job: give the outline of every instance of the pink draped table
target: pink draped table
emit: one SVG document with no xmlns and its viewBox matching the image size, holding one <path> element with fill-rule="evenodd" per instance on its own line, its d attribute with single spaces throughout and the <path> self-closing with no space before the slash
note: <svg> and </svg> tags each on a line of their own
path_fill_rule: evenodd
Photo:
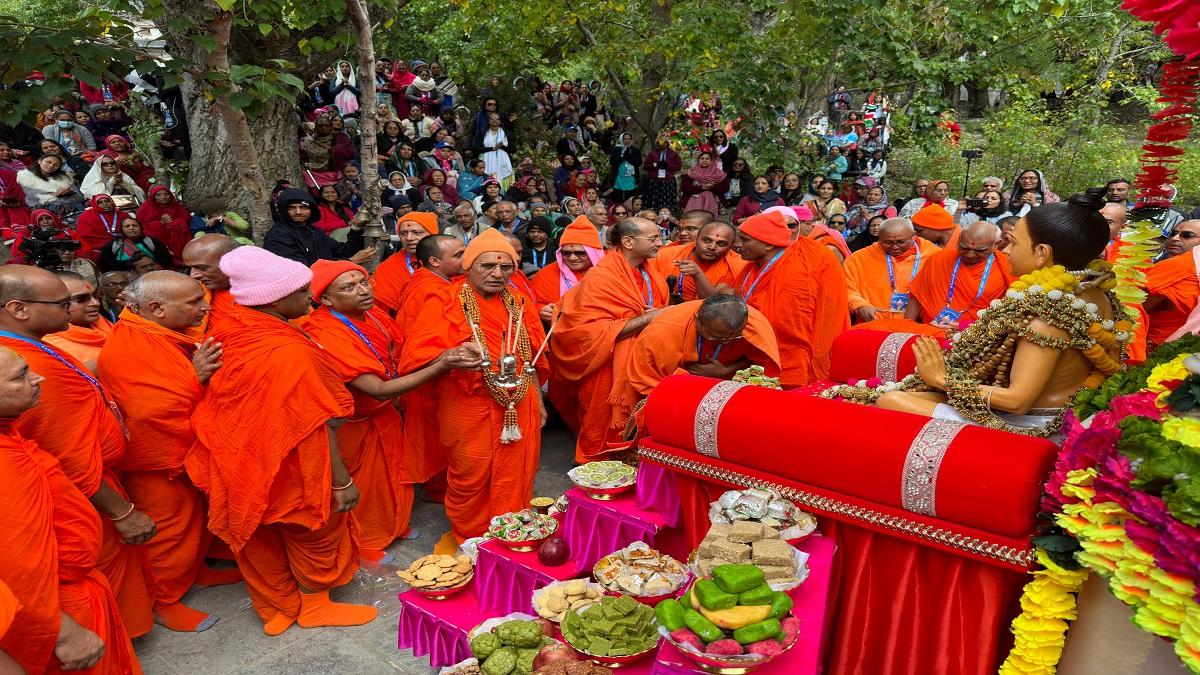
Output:
<svg viewBox="0 0 1200 675">
<path fill-rule="evenodd" d="M 479 546 L 475 581 L 480 608 L 487 616 L 502 616 L 515 612 L 534 614 L 531 601 L 534 591 L 552 583 L 589 575 L 591 569 L 581 570 L 573 559 L 554 567 L 543 565 L 538 559 L 537 552 L 515 552 L 492 539 Z"/>
<path fill-rule="evenodd" d="M 410 648 L 415 656 L 429 655 L 430 665 L 435 668 L 451 665 L 471 657 L 467 632 L 490 616 L 481 612 L 476 594 L 478 579 L 474 579 L 463 591 L 442 600 L 431 600 L 412 590 L 397 595 L 401 606 L 399 621 L 397 647 L 402 650 Z"/>
<path fill-rule="evenodd" d="M 648 462 L 641 462 L 638 468 L 636 488 L 636 505 L 638 509 L 660 515 L 667 526 L 673 528 L 681 526 L 682 510 L 673 472 L 662 466 Z"/>
<path fill-rule="evenodd" d="M 606 501 L 593 499 L 577 487 L 565 492 L 568 503 L 564 525 L 564 535 L 573 559 L 584 574 L 588 574 L 599 559 L 636 541 L 640 541 L 683 560 L 688 553 L 680 550 L 682 542 L 681 532 L 668 527 L 665 517 L 658 513 L 638 508 L 636 496 L 629 494 Z"/>
</svg>

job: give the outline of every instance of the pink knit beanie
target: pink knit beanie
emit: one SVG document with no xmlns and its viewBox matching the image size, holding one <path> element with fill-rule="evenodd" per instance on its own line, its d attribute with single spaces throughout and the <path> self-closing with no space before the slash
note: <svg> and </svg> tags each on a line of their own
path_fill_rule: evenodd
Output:
<svg viewBox="0 0 1200 675">
<path fill-rule="evenodd" d="M 254 246 L 241 246 L 221 256 L 219 267 L 230 279 L 230 292 L 235 301 L 242 306 L 252 307 L 272 304 L 312 282 L 312 272 L 308 267 L 297 261 L 281 257 L 264 249 Z"/>
</svg>

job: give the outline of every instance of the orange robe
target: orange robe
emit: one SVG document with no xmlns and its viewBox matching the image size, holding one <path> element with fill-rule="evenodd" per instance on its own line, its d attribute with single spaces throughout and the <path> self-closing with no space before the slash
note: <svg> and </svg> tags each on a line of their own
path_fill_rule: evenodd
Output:
<svg viewBox="0 0 1200 675">
<path fill-rule="evenodd" d="M 539 390 L 532 385 L 515 408 L 522 438 L 508 443 L 500 443 L 505 410 L 496 403 L 477 370 L 453 370 L 435 380 L 437 399 L 436 421 L 441 433 L 440 439 L 447 452 L 447 487 L 444 503 L 454 537 L 460 542 L 484 533 L 492 516 L 525 508 L 532 497 L 533 483 L 539 464 L 541 438 Z M 446 287 L 435 301 L 427 303 L 406 337 L 401 363 L 401 372 L 413 372 L 428 364 L 444 351 L 473 339 L 459 297 L 466 280 L 461 278 Z M 478 296 L 481 334 L 495 369 L 509 315 L 500 295 L 488 299 Z M 545 337 L 537 313 L 526 309 L 522 322 L 529 337 L 532 355 Z M 538 367 L 539 383 L 547 374 L 544 366 Z"/>
<path fill-rule="evenodd" d="M 950 308 L 961 313 L 961 319 L 973 322 L 978 319 L 977 312 L 987 307 L 993 300 L 1002 298 L 1014 279 L 1007 254 L 996 252 L 985 284 L 981 287 L 982 278 L 987 264 L 986 259 L 973 265 L 959 264 Z M 930 324 L 947 304 L 947 297 L 954 268 L 959 259 L 957 249 L 948 249 L 932 254 L 922 265 L 910 288 L 910 296 L 921 305 L 920 321 Z"/>
<path fill-rule="evenodd" d="M 400 404 L 404 418 L 404 478 L 407 483 L 426 483 L 445 470 L 447 465 L 446 452 L 440 441 L 440 429 L 435 419 L 437 407 L 437 388 L 435 383 L 429 382 L 401 397 Z M 447 302 L 442 296 L 451 282 L 426 269 L 416 271 L 402 294 L 399 310 L 396 314 L 396 322 L 401 328 L 402 336 L 409 333 L 408 327 L 415 327 L 418 316 L 426 306 L 432 303 L 440 306 Z"/>
<path fill-rule="evenodd" d="M 771 260 L 765 259 L 747 265 L 734 286 L 750 306 L 762 312 L 773 328 L 778 345 L 782 369 L 780 383 L 787 387 L 798 387 L 828 377 L 833 339 L 850 326 L 846 306 L 847 291 L 841 265 L 828 247 L 814 240 L 800 237 L 766 270 Z"/>
<path fill-rule="evenodd" d="M 696 317 L 703 300 L 693 300 L 664 309 L 635 339 L 632 355 L 624 372 L 618 377 L 617 386 L 628 387 L 636 401 L 644 398 L 666 377 L 681 371 L 684 366 L 701 361 L 702 354 L 698 351 Z M 708 342 L 699 343 L 705 361 L 715 360 L 728 365 L 745 358 L 752 364 L 762 366 L 768 376 L 777 377 L 781 369 L 779 349 L 769 322 L 761 312 L 751 307 L 741 339 L 720 345 Z"/>
<path fill-rule="evenodd" d="M 1200 280 L 1192 251 L 1187 251 L 1154 264 L 1146 271 L 1146 290 L 1148 294 L 1160 296 L 1166 300 L 1149 313 L 1147 339 L 1150 345 L 1157 346 L 1167 341 L 1172 334 L 1183 326 L 1200 299 Z"/>
<path fill-rule="evenodd" d="M 0 581 L 11 589 L 19 606 L 12 626 L 0 636 L 0 648 L 32 675 L 63 672 L 54 652 L 60 625 L 60 612 L 65 612 L 84 627 L 96 633 L 106 644 L 100 663 L 86 672 L 100 674 L 140 674 L 141 670 L 122 622 L 106 577 L 95 568 L 100 551 L 101 517 L 51 456 L 13 433 L 11 420 L 0 420 L 0 475 L 5 487 L 0 492 L 0 547 L 4 552 L 4 564 L 0 566 Z"/>
<path fill-rule="evenodd" d="M 115 491 L 127 496 L 115 470 L 125 453 L 126 439 L 122 425 L 100 390 L 75 370 L 86 372 L 86 367 L 72 357 L 49 346 L 62 360 L 25 341 L 0 336 L 0 345 L 8 347 L 24 357 L 32 371 L 45 377 L 39 404 L 17 418 L 16 431 L 58 460 L 64 473 L 85 496 L 90 498 L 99 490 L 102 481 Z M 101 517 L 103 535 L 97 567 L 107 578 L 117 598 L 123 624 L 131 638 L 147 634 L 153 627 L 152 603 L 154 582 L 144 547 L 126 545 L 109 517 Z"/>
<path fill-rule="evenodd" d="M 578 400 L 575 396 L 573 385 L 558 376 L 557 369 L 553 367 L 552 355 L 549 350 L 543 356 L 551 365 L 551 372 L 547 386 L 547 397 L 564 422 L 573 433 L 578 433 L 580 426 Z M 539 271 L 531 278 L 530 283 L 539 311 L 550 305 L 558 305 L 562 299 L 562 276 L 558 262 L 554 261 Z"/>
<path fill-rule="evenodd" d="M 22 610 L 22 606 L 10 589 L 1 579 L 0 582 L 0 639 L 2 639 L 11 627 L 18 611 Z"/>
<path fill-rule="evenodd" d="M 580 428 L 577 441 L 576 460 L 581 463 L 604 456 L 610 431 L 615 436 L 622 430 L 636 401 L 625 390 L 614 390 L 615 374 L 624 371 L 632 354 L 633 336 L 618 340 L 618 335 L 628 321 L 644 313 L 648 307 L 664 307 L 669 300 L 666 282 L 649 260 L 637 269 L 631 267 L 622 254 L 613 251 L 591 269 L 580 283 L 562 298 L 561 317 L 550 347 L 557 376 L 572 387 L 578 402 Z"/>
<path fill-rule="evenodd" d="M 904 311 L 893 312 L 889 310 L 893 291 L 888 272 L 887 255 L 877 241 L 870 246 L 853 253 L 845 263 L 844 270 L 849 302 L 848 307 L 851 312 L 863 307 L 872 306 L 880 309 L 875 318 L 904 318 Z M 913 237 L 915 246 L 899 258 L 892 258 L 895 280 L 895 292 L 907 293 L 914 278 L 913 269 L 917 262 L 919 246 L 921 266 L 925 264 L 932 255 L 943 249 L 920 237 Z"/>
<path fill-rule="evenodd" d="M 211 309 L 206 315 L 202 323 L 198 326 L 185 331 L 187 335 L 193 338 L 195 342 L 201 342 L 211 329 L 213 322 L 219 321 L 221 316 L 225 315 L 235 303 L 229 290 L 225 289 L 210 290 L 205 288 L 206 295 L 205 299 Z"/>
<path fill-rule="evenodd" d="M 204 499 L 184 472 L 184 458 L 196 439 L 191 426 L 191 413 L 203 392 L 191 360 L 193 338 L 168 329 L 126 310 L 99 357 L 98 378 L 121 408 L 130 435 L 125 454 L 119 465 L 123 484 L 133 502 L 156 522 L 158 532 L 144 547 L 156 581 L 155 606 L 178 603 L 196 580 L 212 537 L 204 525 Z"/>
<path fill-rule="evenodd" d="M 328 362 L 329 356 L 297 327 L 266 314 L 236 305 L 213 326 L 212 336 L 223 343 L 223 367 L 214 374 L 191 418 L 197 439 L 184 462 L 190 477 L 209 498 L 208 528 L 229 545 L 244 576 L 252 604 L 265 623 L 280 613 L 296 618 L 300 611 L 299 585 L 319 591 L 346 583 L 357 569 L 357 558 L 344 513 L 332 512 L 331 471 L 328 421 L 353 413 L 353 400 Z"/>
<path fill-rule="evenodd" d="M 519 269 L 515 270 L 508 283 L 509 288 L 520 296 L 518 299 L 523 300 L 526 305 L 532 309 L 537 309 L 535 293 L 532 287 L 530 279 Z M 534 349 L 538 347 L 535 344 Z"/>
<path fill-rule="evenodd" d="M 561 275 L 558 261 L 553 261 L 537 272 L 530 280 L 530 285 L 535 297 L 538 309 L 540 310 L 549 305 L 556 305 L 561 299 Z"/>
<path fill-rule="evenodd" d="M 652 262 L 663 277 L 676 277 L 675 283 L 671 285 L 670 292 L 680 294 L 685 302 L 697 299 L 697 287 L 695 279 L 689 275 L 681 275 L 674 263 L 678 260 L 690 259 L 697 264 L 714 287 L 722 285 L 731 286 L 746 264 L 744 259 L 729 250 L 719 259 L 710 263 L 704 263 L 694 256 L 695 243 L 661 248 L 658 256 Z"/>
<path fill-rule="evenodd" d="M 45 336 L 44 341 L 69 354 L 85 364 L 91 373 L 96 371 L 96 364 L 98 356 L 108 337 L 114 331 L 114 324 L 101 316 L 97 322 L 90 327 L 83 327 L 72 324 L 64 331 Z"/>
<path fill-rule="evenodd" d="M 395 314 L 399 308 L 404 287 L 420 267 L 419 261 L 409 258 L 406 251 L 401 251 L 392 255 L 378 265 L 371 278 L 371 283 L 374 288 L 376 304 L 391 314 Z"/>
<path fill-rule="evenodd" d="M 825 227 L 814 227 L 807 236 L 812 239 L 824 245 L 835 253 L 837 259 L 840 254 L 839 263 L 843 263 L 852 254 L 844 237 L 835 230 Z"/>
<path fill-rule="evenodd" d="M 403 419 L 391 400 L 379 400 L 351 387 L 347 387 L 354 400 L 354 414 L 335 431 L 343 460 L 360 492 L 360 502 L 350 513 L 353 533 L 360 548 L 380 552 L 408 531 L 413 498 L 412 481 L 406 470 Z M 331 364 L 347 384 L 362 374 L 373 374 L 386 381 L 396 376 L 402 336 L 397 326 L 383 310 L 373 308 L 362 321 L 346 317 L 369 342 L 370 346 L 332 313 L 328 307 L 323 306 L 305 317 L 302 327 L 311 337 L 322 345 Z"/>
</svg>

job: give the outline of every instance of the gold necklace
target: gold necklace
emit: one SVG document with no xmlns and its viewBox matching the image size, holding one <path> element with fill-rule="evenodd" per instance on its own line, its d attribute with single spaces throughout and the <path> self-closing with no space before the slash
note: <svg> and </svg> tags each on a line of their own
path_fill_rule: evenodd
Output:
<svg viewBox="0 0 1200 675">
<path fill-rule="evenodd" d="M 482 372 L 485 385 L 493 399 L 505 409 L 500 441 L 505 444 L 521 439 L 522 435 L 519 427 L 516 407 L 525 397 L 536 372 L 531 361 L 532 355 L 529 337 L 522 324 L 523 314 L 517 300 L 506 288 L 500 293 L 516 338 L 502 335 L 502 340 L 515 342 L 515 353 L 501 354 L 497 371 L 492 370 L 492 364 L 481 326 L 481 321 L 476 292 L 467 283 L 460 288 L 459 297 L 474 339 L 481 350 L 482 360 Z M 518 355 L 525 364 L 523 368 L 519 368 Z"/>
</svg>

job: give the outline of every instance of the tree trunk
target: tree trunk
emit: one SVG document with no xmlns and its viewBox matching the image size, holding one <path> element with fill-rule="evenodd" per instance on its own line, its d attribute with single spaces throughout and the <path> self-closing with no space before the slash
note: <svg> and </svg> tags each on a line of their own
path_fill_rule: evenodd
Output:
<svg viewBox="0 0 1200 675">
<path fill-rule="evenodd" d="M 347 0 L 347 11 L 355 33 L 361 94 L 360 107 L 360 162 L 363 203 L 352 221 L 353 225 L 372 225 L 380 222 L 382 188 L 379 181 L 377 151 L 376 109 L 375 56 L 373 45 L 373 30 L 365 0 Z M 368 246 L 379 246 L 380 240 L 366 242 Z"/>
</svg>

